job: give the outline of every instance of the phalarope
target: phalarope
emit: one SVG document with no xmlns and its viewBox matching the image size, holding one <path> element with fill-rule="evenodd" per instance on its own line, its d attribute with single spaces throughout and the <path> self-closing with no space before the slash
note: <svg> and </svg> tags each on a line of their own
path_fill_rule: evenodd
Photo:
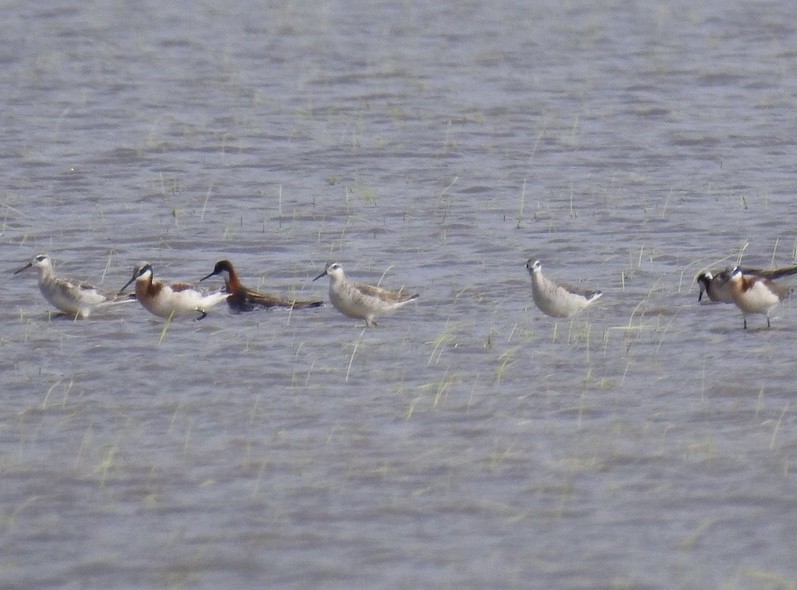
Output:
<svg viewBox="0 0 797 590">
<path fill-rule="evenodd" d="M 205 318 L 208 310 L 228 298 L 229 294 L 221 291 L 209 293 L 201 290 L 187 283 L 173 283 L 169 284 L 163 281 L 154 281 L 154 274 L 151 264 L 144 262 L 135 267 L 132 278 L 120 289 L 121 294 L 134 280 L 136 297 L 143 307 L 153 314 L 160 317 L 169 318 L 199 313 L 198 321 Z"/>
<path fill-rule="evenodd" d="M 114 294 L 100 292 L 93 286 L 69 279 L 56 276 L 51 260 L 47 254 L 38 254 L 33 260 L 13 274 L 18 274 L 31 267 L 35 267 L 38 272 L 38 283 L 41 293 L 47 301 L 60 311 L 75 318 L 87 318 L 94 310 L 135 300 L 134 296 L 122 298 Z"/>
<path fill-rule="evenodd" d="M 529 258 L 526 267 L 531 277 L 532 293 L 533 299 L 538 308 L 544 313 L 553 317 L 568 317 L 586 307 L 601 297 L 603 292 L 583 290 L 571 287 L 558 283 L 543 276 L 540 261 Z"/>
<path fill-rule="evenodd" d="M 733 268 L 729 267 L 722 271 L 707 271 L 700 274 L 695 278 L 697 282 L 700 290 L 698 298 L 699 303 L 702 299 L 705 292 L 711 302 L 733 303 L 730 291 L 729 281 Z M 777 279 L 786 276 L 797 274 L 797 265 L 793 266 L 766 270 L 741 268 L 743 275 L 753 275 L 767 279 Z"/>
<path fill-rule="evenodd" d="M 769 313 L 784 299 L 791 293 L 791 288 L 777 284 L 770 279 L 751 274 L 746 274 L 737 266 L 731 271 L 728 284 L 731 297 L 733 301 L 743 314 L 744 328 L 747 329 L 747 314 L 765 314 L 767 319 L 767 327 L 770 327 Z"/>
<path fill-rule="evenodd" d="M 380 315 L 394 311 L 420 296 L 400 290 L 396 291 L 362 283 L 354 283 L 348 280 L 341 265 L 337 263 L 332 263 L 313 280 L 317 280 L 325 276 L 330 276 L 329 297 L 332 304 L 339 312 L 348 317 L 365 320 L 367 326 L 376 326 L 376 317 Z"/>
<path fill-rule="evenodd" d="M 226 292 L 230 294 L 227 300 L 228 307 L 235 312 L 246 312 L 261 308 L 268 309 L 274 307 L 284 307 L 294 309 L 302 309 L 323 306 L 323 301 L 301 301 L 258 292 L 250 289 L 242 285 L 231 262 L 227 260 L 221 260 L 215 264 L 214 271 L 199 280 L 202 281 L 216 275 L 222 275 L 224 279 Z"/>
</svg>

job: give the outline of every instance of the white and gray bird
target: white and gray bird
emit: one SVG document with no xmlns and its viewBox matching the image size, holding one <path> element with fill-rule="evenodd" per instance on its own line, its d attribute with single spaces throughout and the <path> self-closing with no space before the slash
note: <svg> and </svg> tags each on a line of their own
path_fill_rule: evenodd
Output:
<svg viewBox="0 0 797 590">
<path fill-rule="evenodd" d="M 594 302 L 602 296 L 602 291 L 594 291 L 571 287 L 547 278 L 543 275 L 540 261 L 530 258 L 527 262 L 526 266 L 531 278 L 533 300 L 537 307 L 545 314 L 554 317 L 568 317 L 585 308 Z"/>
<path fill-rule="evenodd" d="M 367 326 L 376 326 L 376 317 L 394 311 L 416 299 L 420 295 L 400 290 L 390 290 L 376 286 L 363 283 L 354 283 L 347 278 L 342 267 L 339 263 L 331 263 L 322 273 L 315 277 L 314 281 L 326 276 L 330 278 L 329 289 L 329 297 L 332 304 L 337 310 L 347 317 L 365 320 Z"/>
<path fill-rule="evenodd" d="M 38 272 L 38 284 L 41 292 L 45 299 L 61 312 L 74 318 L 88 318 L 93 311 L 103 308 L 133 301 L 133 297 L 100 292 L 96 287 L 77 281 L 56 275 L 50 257 L 46 254 L 39 254 L 30 262 L 13 273 L 18 274 L 33 266 Z"/>
</svg>

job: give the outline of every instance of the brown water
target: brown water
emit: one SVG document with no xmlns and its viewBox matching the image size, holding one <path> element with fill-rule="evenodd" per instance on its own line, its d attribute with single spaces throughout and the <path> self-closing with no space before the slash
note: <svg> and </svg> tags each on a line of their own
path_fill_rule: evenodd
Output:
<svg viewBox="0 0 797 590">
<path fill-rule="evenodd" d="M 9 2 L 0 21 L 2 267 L 7 270 L 0 344 L 4 400 L 0 414 L 0 585 L 4 588 L 256 588 L 794 588 L 797 577 L 797 406 L 794 401 L 797 316 L 787 303 L 774 314 L 772 330 L 757 316 L 746 333 L 734 306 L 698 306 L 693 276 L 705 266 L 787 264 L 795 258 L 795 149 L 797 142 L 797 10 L 793 2 L 643 2 L 365 3 L 363 2 L 103 3 Z M 234 315 L 217 308 L 204 321 L 163 324 L 136 305 L 85 322 L 51 318 L 32 274 L 10 273 L 46 250 L 61 273 L 118 290 L 139 260 L 149 260 L 161 278 L 197 281 L 222 257 L 233 259 L 247 284 L 273 293 L 326 298 L 326 281 L 310 282 L 333 259 L 343 264 L 354 279 L 419 290 L 420 300 L 368 330 L 332 309 Z M 534 308 L 524 264 L 529 255 L 542 259 L 546 274 L 605 291 L 602 301 L 574 320 L 553 321 Z"/>
</svg>

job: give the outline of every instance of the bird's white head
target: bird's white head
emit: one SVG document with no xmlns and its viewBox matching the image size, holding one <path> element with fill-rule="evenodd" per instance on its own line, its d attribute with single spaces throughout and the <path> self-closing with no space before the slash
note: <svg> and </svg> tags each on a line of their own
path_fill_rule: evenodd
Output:
<svg viewBox="0 0 797 590">
<path fill-rule="evenodd" d="M 329 276 L 332 281 L 336 281 L 344 279 L 345 275 L 342 266 L 337 262 L 329 264 L 326 268 L 324 272 L 323 272 L 313 279 L 314 281 L 319 279 L 325 276 Z"/>
<path fill-rule="evenodd" d="M 33 258 L 33 260 L 23 267 L 17 270 L 14 274 L 18 274 L 32 267 L 36 268 L 42 275 L 52 271 L 53 268 L 51 260 L 47 254 L 39 254 Z"/>
<path fill-rule="evenodd" d="M 541 264 L 539 260 L 533 259 L 530 258 L 527 262 L 526 267 L 530 275 L 536 272 L 541 271 Z"/>
</svg>

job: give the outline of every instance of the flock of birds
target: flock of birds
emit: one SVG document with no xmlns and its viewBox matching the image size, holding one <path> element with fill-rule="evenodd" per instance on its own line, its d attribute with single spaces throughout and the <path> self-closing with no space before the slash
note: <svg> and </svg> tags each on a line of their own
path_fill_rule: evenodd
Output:
<svg viewBox="0 0 797 590">
<path fill-rule="evenodd" d="M 323 301 L 303 301 L 258 292 L 243 286 L 231 262 L 227 260 L 217 262 L 212 272 L 199 281 L 220 275 L 224 281 L 224 289 L 209 292 L 187 283 L 170 283 L 155 279 L 152 264 L 142 263 L 135 267 L 132 278 L 117 293 L 104 293 L 92 286 L 56 275 L 48 254 L 40 254 L 14 274 L 32 267 L 37 269 L 39 288 L 45 299 L 62 313 L 75 318 L 86 318 L 96 310 L 137 300 L 151 314 L 168 319 L 182 316 L 199 314 L 195 319 L 203 319 L 211 308 L 225 301 L 231 310 L 236 313 L 276 307 L 299 309 L 323 306 Z M 720 271 L 701 273 L 696 279 L 700 289 L 698 301 L 702 300 L 704 294 L 713 302 L 734 303 L 742 312 L 746 330 L 748 314 L 764 314 L 770 327 L 769 313 L 793 291 L 790 287 L 775 283 L 776 279 L 797 273 L 797 266 L 769 270 L 743 269 L 737 266 Z M 329 298 L 334 308 L 347 317 L 365 320 L 367 326 L 376 325 L 376 318 L 399 308 L 418 298 L 418 294 L 350 281 L 339 263 L 331 263 L 313 281 L 325 276 L 329 278 Z M 591 291 L 572 287 L 544 276 L 540 260 L 529 259 L 526 266 L 531 278 L 532 298 L 537 307 L 546 315 L 559 318 L 569 317 L 592 304 L 604 294 L 600 291 Z M 126 294 L 125 290 L 135 281 L 135 294 Z"/>
<path fill-rule="evenodd" d="M 212 272 L 202 278 L 200 282 L 215 276 L 222 276 L 225 288 L 217 291 L 207 291 L 188 283 L 155 280 L 153 266 L 145 261 L 135 267 L 132 278 L 116 293 L 101 292 L 96 287 L 56 275 L 50 257 L 46 254 L 38 254 L 31 262 L 14 272 L 18 274 L 32 267 L 38 271 L 38 284 L 43 297 L 62 313 L 76 319 L 89 317 L 94 311 L 138 300 L 145 309 L 156 316 L 169 319 L 199 314 L 196 319 L 202 320 L 212 308 L 225 301 L 234 313 L 279 307 L 295 310 L 323 306 L 323 301 L 304 301 L 259 292 L 243 286 L 230 260 L 223 260 L 216 263 Z M 418 294 L 349 281 L 339 263 L 332 263 L 313 280 L 329 276 L 329 297 L 333 306 L 345 316 L 364 320 L 368 326 L 376 325 L 376 317 L 397 309 L 416 299 Z M 126 294 L 125 290 L 135 281 L 135 294 Z"/>
<path fill-rule="evenodd" d="M 717 303 L 734 303 L 743 313 L 743 328 L 747 329 L 747 315 L 760 314 L 766 315 L 767 327 L 771 327 L 769 314 L 782 300 L 789 296 L 792 291 L 790 287 L 777 283 L 773 280 L 797 273 L 797 266 L 793 266 L 770 270 L 746 269 L 737 266 L 720 271 L 700 273 L 696 278 L 699 288 L 698 302 L 702 301 L 703 295 L 707 295 L 710 301 Z M 555 317 L 568 317 L 590 305 L 602 296 L 602 291 L 588 291 L 570 287 L 542 276 L 540 261 L 530 259 L 527 264 L 527 269 L 531 277 L 533 299 L 538 308 L 548 315 Z"/>
</svg>

